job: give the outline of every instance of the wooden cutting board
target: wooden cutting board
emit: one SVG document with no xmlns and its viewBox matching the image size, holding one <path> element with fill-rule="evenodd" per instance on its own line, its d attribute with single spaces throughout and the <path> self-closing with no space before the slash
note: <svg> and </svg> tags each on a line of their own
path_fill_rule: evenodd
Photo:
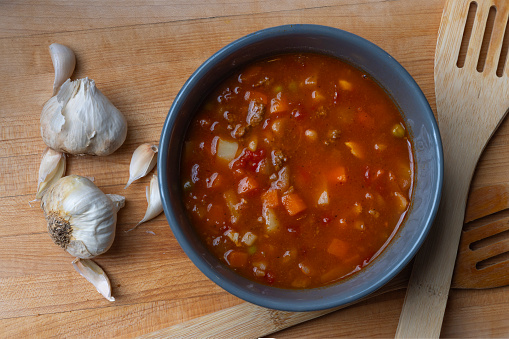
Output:
<svg viewBox="0 0 509 339">
<path fill-rule="evenodd" d="M 228 2 L 201 0 L 189 1 L 51 1 L 27 1 L 15 3 L 0 2 L 0 330 L 0 337 L 38 336 L 131 337 L 144 334 L 244 302 L 215 286 L 197 270 L 179 247 L 163 215 L 129 233 L 125 233 L 143 217 L 146 206 L 144 190 L 150 178 L 138 180 L 125 191 L 130 155 L 141 142 L 157 143 L 164 120 L 173 99 L 184 82 L 199 65 L 222 46 L 246 34 L 271 26 L 296 23 L 322 24 L 347 30 L 371 40 L 393 55 L 415 77 L 434 110 L 433 64 L 434 50 L 443 4 L 441 0 L 372 0 L 262 1 Z M 111 250 L 96 260 L 111 277 L 116 302 L 111 303 L 104 299 L 72 268 L 70 256 L 56 247 L 46 233 L 43 215 L 39 207 L 27 204 L 34 198 L 40 156 L 45 147 L 40 136 L 39 119 L 41 108 L 52 92 L 53 72 L 48 46 L 55 41 L 70 46 L 78 56 L 75 78 L 87 76 L 95 80 L 97 85 L 125 115 L 129 124 L 127 141 L 117 152 L 108 157 L 71 157 L 68 161 L 68 173 L 94 177 L 97 185 L 107 193 L 124 194 L 127 199 L 126 207 L 119 212 L 118 234 Z M 389 337 L 394 335 L 405 291 L 396 291 L 278 333 L 275 337 Z M 509 288 L 483 291 L 452 291 L 441 335 L 449 337 L 509 336 Z M 472 186 L 476 188 L 509 181 L 509 123 L 504 122 L 486 150 L 478 166 Z"/>
</svg>

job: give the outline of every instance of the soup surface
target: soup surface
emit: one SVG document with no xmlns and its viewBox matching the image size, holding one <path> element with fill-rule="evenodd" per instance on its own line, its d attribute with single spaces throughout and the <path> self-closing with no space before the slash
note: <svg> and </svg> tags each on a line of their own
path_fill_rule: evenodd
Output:
<svg viewBox="0 0 509 339">
<path fill-rule="evenodd" d="M 412 146 L 400 113 L 386 93 L 367 75 L 340 60 L 324 55 L 305 53 L 282 55 L 254 63 L 225 80 L 204 102 L 188 129 L 181 165 L 183 200 L 191 222 L 210 251 L 232 269 L 251 280 L 283 288 L 313 288 L 333 283 L 362 269 L 380 253 L 397 231 L 409 206 L 413 182 Z"/>
</svg>

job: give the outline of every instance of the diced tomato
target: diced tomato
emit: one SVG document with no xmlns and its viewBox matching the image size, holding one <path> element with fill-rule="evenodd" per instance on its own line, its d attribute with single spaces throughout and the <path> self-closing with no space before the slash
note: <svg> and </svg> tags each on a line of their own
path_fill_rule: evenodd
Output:
<svg viewBox="0 0 509 339">
<path fill-rule="evenodd" d="M 288 213 L 292 216 L 297 214 L 305 210 L 307 207 L 303 200 L 302 200 L 298 194 L 294 193 L 290 193 L 282 197 L 282 202 L 286 209 Z"/>
<path fill-rule="evenodd" d="M 255 91 L 247 91 L 244 96 L 244 99 L 247 101 L 255 101 L 260 102 L 266 105 L 268 101 L 267 96 L 263 93 Z"/>
<path fill-rule="evenodd" d="M 283 97 L 281 92 L 279 92 L 276 96 L 276 97 L 271 99 L 270 113 L 279 113 L 288 111 L 289 108 L 286 99 Z"/>
<path fill-rule="evenodd" d="M 243 168 L 248 169 L 254 171 L 258 168 L 260 161 L 264 160 L 265 152 L 263 149 L 259 149 L 254 152 L 248 149 L 244 149 L 240 155 L 240 156 L 235 159 L 232 166 L 234 168 Z"/>
<path fill-rule="evenodd" d="M 243 267 L 247 264 L 248 260 L 248 255 L 247 253 L 235 250 L 231 250 L 227 255 L 225 252 L 225 258 L 230 266 L 232 267 L 236 267 L 238 268 Z"/>
<path fill-rule="evenodd" d="M 347 256 L 349 249 L 348 243 L 342 240 L 335 238 L 334 238 L 330 244 L 327 249 L 327 252 L 340 258 L 344 258 Z"/>
<path fill-rule="evenodd" d="M 279 206 L 279 200 L 277 190 L 272 189 L 267 191 L 262 195 L 262 199 L 264 207 L 270 208 L 274 208 L 278 206 Z"/>
<path fill-rule="evenodd" d="M 265 278 L 268 284 L 273 284 L 275 280 L 275 276 L 274 273 L 269 271 L 269 272 L 266 273 Z"/>
<path fill-rule="evenodd" d="M 258 183 L 255 179 L 248 176 L 246 176 L 239 181 L 237 192 L 239 194 L 243 194 L 251 192 L 257 188 L 258 188 Z"/>
<path fill-rule="evenodd" d="M 337 167 L 333 170 L 330 173 L 329 177 L 330 177 L 332 181 L 341 183 L 345 183 L 347 180 L 346 168 L 344 166 L 341 166 Z"/>
</svg>

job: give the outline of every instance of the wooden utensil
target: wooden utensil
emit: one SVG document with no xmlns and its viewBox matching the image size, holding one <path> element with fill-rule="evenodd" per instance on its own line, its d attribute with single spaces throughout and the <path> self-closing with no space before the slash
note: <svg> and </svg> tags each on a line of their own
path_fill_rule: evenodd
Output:
<svg viewBox="0 0 509 339">
<path fill-rule="evenodd" d="M 426 241 L 416 257 L 396 334 L 397 338 L 420 337 L 439 337 L 444 314 L 463 222 L 468 189 L 476 163 L 486 144 L 504 117 L 509 106 L 509 69 L 498 66 L 506 63 L 505 59 L 500 61 L 504 36 L 509 10 L 509 3 L 505 0 L 493 0 L 477 1 L 471 37 L 464 33 L 470 6 L 475 6 L 470 0 L 448 0 L 446 4 L 442 17 L 435 57 L 435 88 L 439 125 L 442 137 L 445 163 L 443 195 L 435 223 Z M 459 59 L 462 40 L 469 43 L 464 63 Z M 492 28 L 486 29 L 489 16 L 495 15 Z"/>
<path fill-rule="evenodd" d="M 248 303 L 244 303 L 197 318 L 145 335 L 141 338 L 192 337 L 258 337 L 267 335 L 338 310 L 347 307 L 348 305 L 332 309 L 312 312 L 282 312 L 261 307 Z M 496 266 L 487 271 L 477 269 L 478 256 L 470 254 L 470 237 L 468 232 L 475 229 L 477 224 L 482 225 L 483 229 L 489 230 L 491 226 L 495 227 L 505 221 L 509 230 L 509 199 L 504 198 L 509 196 L 509 184 L 499 184 L 480 188 L 471 192 L 467 205 L 466 218 L 471 222 L 464 225 L 464 231 L 467 235 L 462 236 L 460 248 L 452 283 L 452 288 L 485 288 L 509 285 L 509 280 L 504 273 L 507 264 Z M 366 299 L 406 287 L 410 276 L 410 264 L 384 287 L 364 299 Z M 491 283 L 482 286 L 478 283 L 486 280 Z M 479 202 L 483 202 L 481 208 L 476 207 Z"/>
</svg>

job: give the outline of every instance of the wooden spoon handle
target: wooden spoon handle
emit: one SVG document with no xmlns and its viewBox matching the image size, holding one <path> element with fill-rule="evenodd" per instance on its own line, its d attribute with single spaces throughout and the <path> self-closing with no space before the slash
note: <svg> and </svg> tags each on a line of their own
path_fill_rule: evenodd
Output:
<svg viewBox="0 0 509 339">
<path fill-rule="evenodd" d="M 454 168 L 457 162 L 446 156 L 445 159 L 450 159 L 449 166 L 445 165 L 444 182 L 441 202 L 435 222 L 424 244 L 416 256 L 396 334 L 396 338 L 438 338 L 439 336 L 450 288 L 453 271 L 462 229 L 467 196 L 471 175 L 468 166 Z"/>
<path fill-rule="evenodd" d="M 141 336 L 140 338 L 218 338 L 256 338 L 264 336 L 321 316 L 349 306 L 345 305 L 340 307 L 320 311 L 306 312 L 287 312 L 274 310 L 261 307 L 246 302 L 241 304 L 209 314 Z M 366 299 L 392 291 L 404 288 L 408 280 L 410 273 L 409 267 L 407 267 L 381 289 L 366 297 Z"/>
</svg>

